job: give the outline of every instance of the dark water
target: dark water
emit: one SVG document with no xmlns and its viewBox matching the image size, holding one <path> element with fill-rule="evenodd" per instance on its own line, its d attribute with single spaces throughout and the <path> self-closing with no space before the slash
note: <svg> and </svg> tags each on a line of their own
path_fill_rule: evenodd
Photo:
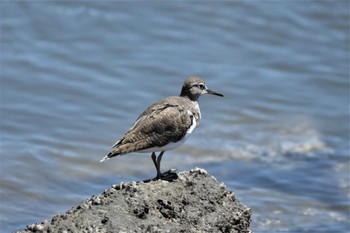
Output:
<svg viewBox="0 0 350 233">
<path fill-rule="evenodd" d="M 200 99 L 202 114 L 201 125 L 183 147 L 164 153 L 162 170 L 176 167 L 179 171 L 202 167 L 228 185 L 253 212 L 252 231 L 260 232 L 348 232 L 350 215 L 349 154 L 349 1 L 289 1 L 175 2 L 79 1 L 1 1 L 1 205 L 1 232 L 11 232 L 63 212 L 94 194 L 98 194 L 113 183 L 150 178 L 156 174 L 149 154 L 132 154 L 100 164 L 99 160 L 108 152 L 110 147 L 129 127 L 146 106 L 167 95 L 178 95 L 185 77 L 198 74 L 205 79 L 209 87 L 225 94 L 225 99 L 207 95 Z"/>
</svg>

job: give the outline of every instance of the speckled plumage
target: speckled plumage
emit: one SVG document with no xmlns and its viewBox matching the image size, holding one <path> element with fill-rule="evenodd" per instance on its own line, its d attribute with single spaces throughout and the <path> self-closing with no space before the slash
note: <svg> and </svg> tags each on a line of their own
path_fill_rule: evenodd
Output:
<svg viewBox="0 0 350 233">
<path fill-rule="evenodd" d="M 144 150 L 154 147 L 162 147 L 171 142 L 176 142 L 183 138 L 193 122 L 193 116 L 198 124 L 200 119 L 200 111 L 198 105 L 194 102 L 184 98 L 176 96 L 172 96 L 159 101 L 151 106 L 140 115 L 136 122 L 122 138 L 113 145 L 111 155 L 115 155 Z"/>
<path fill-rule="evenodd" d="M 182 144 L 187 137 L 199 123 L 201 118 L 201 114 L 197 100 L 199 96 L 206 93 L 220 96 L 224 96 L 211 90 L 206 87 L 204 80 L 198 77 L 191 77 L 186 79 L 182 88 L 180 96 L 173 96 L 167 97 L 155 103 L 146 109 L 138 118 L 134 124 L 123 137 L 114 144 L 110 153 L 101 160 L 101 162 L 112 157 L 133 152 L 152 152 L 152 158 L 157 170 L 157 178 L 160 178 L 160 162 L 163 152 L 169 149 L 173 149 Z M 155 159 L 155 151 L 161 151 L 158 160 Z"/>
</svg>

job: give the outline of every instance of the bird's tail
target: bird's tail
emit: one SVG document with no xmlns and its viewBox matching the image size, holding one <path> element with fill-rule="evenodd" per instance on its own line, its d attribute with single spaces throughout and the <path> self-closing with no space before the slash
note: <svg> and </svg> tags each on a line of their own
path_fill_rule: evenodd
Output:
<svg viewBox="0 0 350 233">
<path fill-rule="evenodd" d="M 118 153 L 116 153 L 112 151 L 113 152 L 111 152 L 101 159 L 100 162 L 102 162 L 109 159 L 118 155 Z"/>
<path fill-rule="evenodd" d="M 107 154 L 106 156 L 101 159 L 100 162 L 104 162 L 106 160 L 110 159 L 110 156 L 109 158 Z"/>
<path fill-rule="evenodd" d="M 112 147 L 112 151 L 99 161 L 102 162 L 111 158 L 119 155 L 123 155 L 128 153 L 138 151 L 144 149 L 145 144 L 145 140 L 140 140 L 138 141 L 133 143 L 119 144 L 121 142 L 119 141 L 115 144 Z"/>
</svg>

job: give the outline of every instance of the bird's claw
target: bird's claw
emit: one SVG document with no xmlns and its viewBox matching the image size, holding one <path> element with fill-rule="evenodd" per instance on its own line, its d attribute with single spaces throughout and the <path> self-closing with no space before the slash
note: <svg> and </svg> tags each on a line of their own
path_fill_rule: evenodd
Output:
<svg viewBox="0 0 350 233">
<path fill-rule="evenodd" d="M 176 169 L 171 169 L 161 174 L 160 177 L 155 177 L 154 180 L 164 180 L 170 182 L 171 182 L 177 179 L 178 177 L 177 172 L 176 174 Z"/>
</svg>

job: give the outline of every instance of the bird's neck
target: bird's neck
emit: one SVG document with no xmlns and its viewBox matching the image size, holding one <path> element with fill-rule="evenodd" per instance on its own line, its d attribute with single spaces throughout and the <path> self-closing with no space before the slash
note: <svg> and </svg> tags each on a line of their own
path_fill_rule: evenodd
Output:
<svg viewBox="0 0 350 233">
<path fill-rule="evenodd" d="M 197 102 L 199 97 L 200 96 L 195 96 L 188 93 L 182 91 L 180 95 L 180 97 L 186 98 L 192 101 Z"/>
</svg>

